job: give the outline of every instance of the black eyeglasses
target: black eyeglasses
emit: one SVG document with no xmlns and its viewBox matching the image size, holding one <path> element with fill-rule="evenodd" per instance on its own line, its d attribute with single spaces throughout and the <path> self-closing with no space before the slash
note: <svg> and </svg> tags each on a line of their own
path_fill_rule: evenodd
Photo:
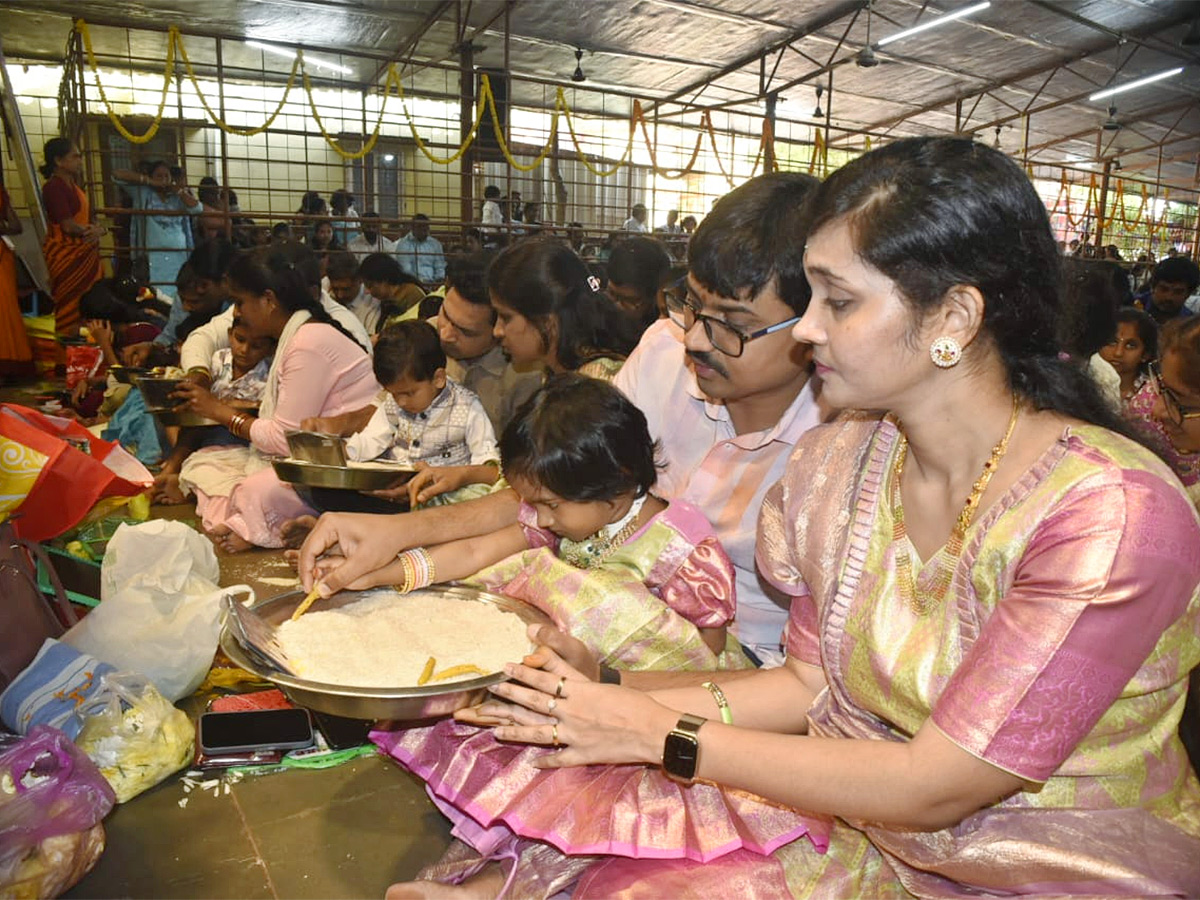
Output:
<svg viewBox="0 0 1200 900">
<path fill-rule="evenodd" d="M 688 301 L 685 287 L 681 282 L 664 292 L 668 316 L 686 332 L 698 321 L 702 323 L 709 341 L 715 349 L 731 357 L 741 357 L 746 343 L 788 328 L 801 318 L 796 316 L 770 326 L 745 334 L 722 320 L 702 313 Z"/>
<path fill-rule="evenodd" d="M 1185 420 L 1200 418 L 1200 408 L 1182 404 L 1174 391 L 1168 387 L 1163 381 L 1158 363 L 1151 363 L 1148 368 L 1158 393 L 1162 399 L 1165 412 L 1169 420 L 1177 426 L 1182 426 Z"/>
</svg>

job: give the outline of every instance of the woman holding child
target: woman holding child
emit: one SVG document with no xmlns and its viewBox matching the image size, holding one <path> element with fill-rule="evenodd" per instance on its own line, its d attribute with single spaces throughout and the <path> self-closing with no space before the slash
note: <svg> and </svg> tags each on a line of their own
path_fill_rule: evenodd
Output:
<svg viewBox="0 0 1200 900">
<path fill-rule="evenodd" d="M 369 405 L 379 390 L 367 352 L 327 313 L 308 285 L 317 282 L 313 253 L 302 245 L 289 243 L 265 247 L 239 257 L 229 270 L 228 281 L 237 319 L 245 326 L 251 339 L 268 338 L 277 342 L 257 417 L 219 400 L 207 389 L 189 382 L 181 386 L 178 395 L 186 397 L 190 409 L 227 427 L 235 436 L 248 440 L 254 452 L 246 457 L 242 474 L 228 495 L 209 495 L 198 489 L 197 506 L 205 528 L 230 553 L 253 546 L 280 547 L 279 529 L 285 522 L 312 511 L 290 486 L 279 481 L 265 456 L 287 453 L 286 432 L 310 417 L 340 415 Z"/>
<path fill-rule="evenodd" d="M 1200 890 L 1200 789 L 1177 734 L 1189 673 L 1200 661 L 1200 522 L 1178 480 L 1161 460 L 1131 437 L 1084 372 L 1059 358 L 1054 334 L 1059 258 L 1043 204 L 1019 167 L 1001 153 L 961 138 L 894 141 L 835 172 L 814 195 L 804 264 L 814 295 L 793 336 L 811 344 L 827 401 L 846 409 L 886 409 L 885 419 L 851 415 L 802 436 L 784 478 L 769 494 L 760 519 L 758 557 L 761 574 L 791 599 L 786 662 L 782 668 L 711 677 L 717 691 L 681 673 L 644 673 L 626 686 L 599 683 L 597 665 L 567 636 L 545 630 L 539 635 L 576 664 L 544 645 L 463 720 L 493 726 L 497 739 L 543 746 L 536 788 L 553 797 L 555 780 L 589 772 L 599 785 L 611 763 L 648 771 L 641 800 L 663 797 L 660 826 L 681 834 L 677 857 L 642 858 L 608 846 L 605 857 L 568 856 L 556 849 L 626 815 L 621 802 L 598 794 L 576 821 L 561 822 L 554 847 L 531 834 L 502 867 L 477 856 L 463 895 L 545 896 L 574 883 L 574 897 L 707 897 L 735 885 L 739 896 L 954 896 L 999 893 L 1195 896 Z M 804 838 L 765 852 L 739 848 L 701 865 L 686 851 L 692 824 L 683 804 L 666 802 L 695 778 L 760 795 L 818 820 L 835 815 L 826 853 Z M 447 896 L 446 885 L 394 885 L 388 896 Z"/>
</svg>

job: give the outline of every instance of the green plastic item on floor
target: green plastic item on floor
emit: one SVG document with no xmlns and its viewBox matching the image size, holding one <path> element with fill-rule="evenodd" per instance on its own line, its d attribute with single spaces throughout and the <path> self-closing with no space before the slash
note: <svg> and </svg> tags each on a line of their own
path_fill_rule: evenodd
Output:
<svg viewBox="0 0 1200 900">
<path fill-rule="evenodd" d="M 280 764 L 289 768 L 318 769 L 331 768 L 362 757 L 378 754 L 378 747 L 372 742 L 355 747 L 338 750 L 307 750 L 293 751 L 285 756 Z"/>
<path fill-rule="evenodd" d="M 225 771 L 235 775 L 250 776 L 270 774 L 291 769 L 321 769 L 332 768 L 360 758 L 377 754 L 379 749 L 372 742 L 358 746 L 339 750 L 323 750 L 311 748 L 289 753 L 278 763 L 272 763 L 260 766 L 242 766 L 230 767 Z"/>
</svg>

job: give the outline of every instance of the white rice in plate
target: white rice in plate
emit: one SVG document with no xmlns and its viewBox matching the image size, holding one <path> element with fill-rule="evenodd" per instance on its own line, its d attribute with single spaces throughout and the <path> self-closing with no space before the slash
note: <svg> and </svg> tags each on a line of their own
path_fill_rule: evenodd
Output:
<svg viewBox="0 0 1200 900">
<path fill-rule="evenodd" d="M 415 687 L 430 657 L 434 657 L 436 674 L 459 665 L 473 665 L 490 674 L 501 671 L 504 663 L 520 661 L 531 649 L 524 622 L 516 615 L 488 603 L 448 598 L 432 592 L 416 592 L 406 595 L 390 590 L 376 591 L 338 609 L 308 612 L 296 621 L 286 620 L 279 628 L 278 637 L 298 676 L 315 682 L 359 687 L 386 688 Z M 432 683 L 440 684 L 480 677 L 475 671 Z"/>
</svg>

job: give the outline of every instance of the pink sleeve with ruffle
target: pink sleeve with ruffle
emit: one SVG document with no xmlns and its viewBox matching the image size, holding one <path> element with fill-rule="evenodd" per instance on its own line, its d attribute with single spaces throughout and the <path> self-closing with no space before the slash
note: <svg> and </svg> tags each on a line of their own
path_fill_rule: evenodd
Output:
<svg viewBox="0 0 1200 900">
<path fill-rule="evenodd" d="M 529 504 L 522 501 L 518 510 L 518 522 L 522 529 L 530 549 L 546 547 L 557 553 L 559 538 L 552 532 L 538 526 L 536 510 Z"/>
<path fill-rule="evenodd" d="M 1044 781 L 1058 769 L 1111 706 L 1145 662 L 1167 627 L 1186 614 L 1200 578 L 1200 528 L 1184 494 L 1154 475 L 1141 470 L 1127 470 L 1074 489 L 1042 523 L 1019 563 L 1014 581 L 937 700 L 931 717 L 941 731 L 972 754 L 1032 781 Z"/>
<path fill-rule="evenodd" d="M 768 491 L 761 508 L 757 535 L 756 562 L 761 578 L 790 599 L 788 620 L 785 627 L 783 643 L 787 656 L 813 666 L 821 666 L 819 609 L 800 570 L 800 563 L 795 557 L 798 542 L 796 531 L 798 516 L 788 521 L 784 511 L 790 492 L 789 479 L 795 479 L 794 469 L 790 468 L 785 476 Z"/>
<path fill-rule="evenodd" d="M 725 625 L 733 619 L 736 606 L 736 575 L 732 562 L 714 535 L 700 541 L 675 572 L 660 588 L 661 599 L 673 609 L 698 627 L 709 628 Z"/>
</svg>

